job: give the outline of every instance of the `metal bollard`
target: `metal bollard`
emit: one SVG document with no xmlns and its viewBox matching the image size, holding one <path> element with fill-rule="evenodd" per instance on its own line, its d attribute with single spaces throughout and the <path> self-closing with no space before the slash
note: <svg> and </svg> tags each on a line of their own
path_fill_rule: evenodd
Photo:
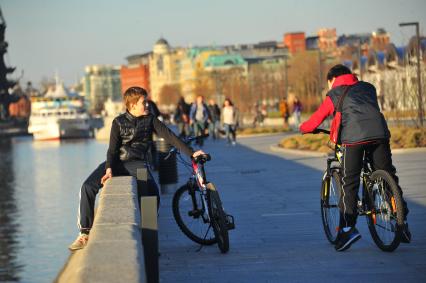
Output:
<svg viewBox="0 0 426 283">
<path fill-rule="evenodd" d="M 178 181 L 178 177 L 176 157 L 175 155 L 170 156 L 167 160 L 163 160 L 168 154 L 171 147 L 163 138 L 159 138 L 156 143 L 157 147 L 159 162 L 159 167 L 158 171 L 159 181 L 161 188 L 161 193 L 164 194 L 173 193 L 176 189 L 176 185 Z"/>
</svg>

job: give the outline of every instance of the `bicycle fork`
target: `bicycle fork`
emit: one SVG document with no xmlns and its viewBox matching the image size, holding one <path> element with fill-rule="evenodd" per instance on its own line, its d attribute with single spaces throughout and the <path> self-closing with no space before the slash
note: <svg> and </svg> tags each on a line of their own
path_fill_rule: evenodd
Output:
<svg viewBox="0 0 426 283">
<path fill-rule="evenodd" d="M 363 169 L 360 176 L 360 187 L 359 189 L 362 195 L 360 200 L 358 200 L 357 205 L 358 212 L 359 216 L 364 216 L 371 217 L 372 220 L 375 225 L 376 223 L 376 213 L 377 213 L 374 208 L 374 204 L 370 202 L 374 201 L 373 192 L 375 189 L 373 185 L 371 183 L 369 179 L 369 173 L 366 173 L 364 169 Z"/>
<path fill-rule="evenodd" d="M 190 179 L 192 180 L 188 181 L 189 193 L 191 197 L 193 208 L 193 210 L 189 211 L 188 214 L 190 216 L 196 218 L 202 217 L 204 222 L 206 223 L 210 223 L 210 216 L 208 212 L 208 208 L 206 198 L 206 191 L 202 189 L 199 190 L 201 201 L 202 201 L 201 206 L 203 207 L 198 207 L 196 195 L 196 186 L 199 186 L 198 185 L 194 179 Z"/>
</svg>

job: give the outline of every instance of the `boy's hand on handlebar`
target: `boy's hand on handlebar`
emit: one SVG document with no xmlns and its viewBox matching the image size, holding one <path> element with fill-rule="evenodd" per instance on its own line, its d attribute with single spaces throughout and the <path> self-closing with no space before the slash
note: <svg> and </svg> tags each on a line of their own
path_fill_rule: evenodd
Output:
<svg viewBox="0 0 426 283">
<path fill-rule="evenodd" d="M 195 152 L 192 154 L 193 159 L 194 158 L 195 158 L 200 155 L 204 154 L 206 153 L 201 150 L 199 150 Z"/>
</svg>

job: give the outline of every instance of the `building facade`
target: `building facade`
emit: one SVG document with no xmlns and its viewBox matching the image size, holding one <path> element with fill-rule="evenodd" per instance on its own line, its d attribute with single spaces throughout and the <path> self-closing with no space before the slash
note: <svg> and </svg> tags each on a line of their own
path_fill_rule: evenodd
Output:
<svg viewBox="0 0 426 283">
<path fill-rule="evenodd" d="M 123 93 L 130 87 L 136 86 L 141 87 L 148 91 L 149 94 L 150 92 L 149 67 L 149 65 L 144 65 L 140 64 L 140 65 L 121 66 L 120 70 L 121 84 L 121 92 Z"/>
<path fill-rule="evenodd" d="M 149 66 L 150 78 L 151 96 L 152 100 L 157 101 L 160 99 L 160 95 L 163 87 L 167 85 L 175 85 L 180 83 L 180 78 L 182 66 L 182 62 L 186 56 L 186 50 L 183 48 L 171 48 L 168 43 L 164 38 L 159 39 L 154 46 L 153 51 L 149 57 Z"/>
<path fill-rule="evenodd" d="M 188 103 L 194 101 L 197 94 L 197 85 L 199 85 L 201 81 L 206 79 L 207 74 L 204 67 L 206 62 L 210 56 L 215 56 L 224 54 L 224 50 L 221 50 L 210 47 L 192 47 L 187 50 L 186 57 L 182 60 L 180 76 L 181 74 L 180 82 L 182 95 Z"/>
<path fill-rule="evenodd" d="M 318 45 L 319 49 L 323 52 L 327 52 L 331 53 L 336 51 L 337 49 L 337 36 L 336 29 L 334 28 L 323 28 L 318 30 Z"/>
<path fill-rule="evenodd" d="M 303 32 L 294 32 L 292 33 L 288 33 L 284 34 L 283 42 L 285 47 L 287 47 L 290 53 L 293 54 L 297 52 L 305 51 L 306 49 L 305 33 Z"/>
<path fill-rule="evenodd" d="M 385 50 L 387 45 L 390 44 L 390 37 L 389 33 L 384 30 L 382 27 L 371 33 L 371 48 L 376 51 L 383 51 Z"/>
<path fill-rule="evenodd" d="M 105 65 L 91 65 L 85 67 L 84 86 L 84 90 L 83 92 L 88 103 L 90 113 L 101 113 L 104 108 L 104 104 L 106 100 L 110 99 L 114 101 L 122 100 L 121 89 L 120 68 L 119 66 Z"/>
</svg>

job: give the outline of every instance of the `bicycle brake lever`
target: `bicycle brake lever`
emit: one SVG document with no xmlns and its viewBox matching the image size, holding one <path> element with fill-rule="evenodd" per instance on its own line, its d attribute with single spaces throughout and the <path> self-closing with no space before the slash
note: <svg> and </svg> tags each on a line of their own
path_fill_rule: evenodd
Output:
<svg viewBox="0 0 426 283">
<path fill-rule="evenodd" d="M 168 153 L 168 155 L 163 159 L 165 160 L 169 159 L 173 153 L 174 154 L 177 153 L 177 149 L 176 148 L 172 148 Z"/>
</svg>

